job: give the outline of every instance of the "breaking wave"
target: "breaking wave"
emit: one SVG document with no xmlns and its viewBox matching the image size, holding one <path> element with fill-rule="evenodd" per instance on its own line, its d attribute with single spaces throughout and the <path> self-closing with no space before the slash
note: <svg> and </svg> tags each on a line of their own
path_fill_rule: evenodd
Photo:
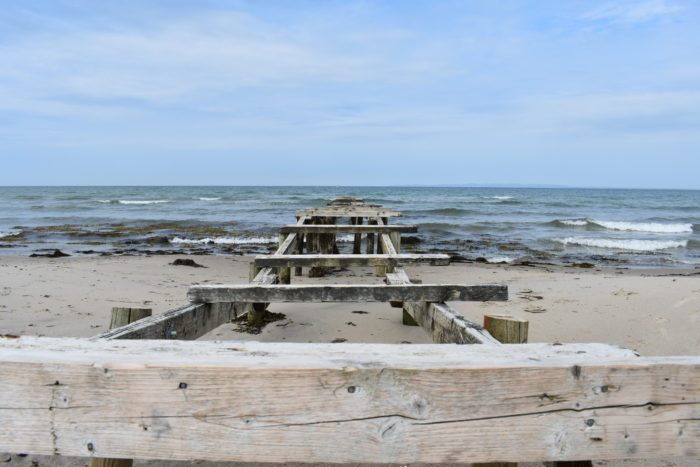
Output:
<svg viewBox="0 0 700 467">
<path fill-rule="evenodd" d="M 669 223 L 671 224 L 657 223 L 629 222 L 617 221 L 606 221 L 591 219 L 565 219 L 561 220 L 554 220 L 549 224 L 562 227 L 585 227 L 594 230 L 604 230 L 657 233 L 692 233 L 694 228 L 693 224 L 687 223 Z"/>
<path fill-rule="evenodd" d="M 23 232 L 21 231 L 10 231 L 8 232 L 0 232 L 0 238 L 9 237 L 19 235 Z"/>
<path fill-rule="evenodd" d="M 201 201 L 216 201 L 221 200 L 221 197 L 198 197 L 197 199 Z"/>
<path fill-rule="evenodd" d="M 227 245 L 232 244 L 236 245 L 247 244 L 266 244 L 275 243 L 279 240 L 271 237 L 221 237 L 213 238 L 209 237 L 201 239 L 191 239 L 175 237 L 170 239 L 170 243 L 177 244 L 220 244 Z"/>
<path fill-rule="evenodd" d="M 136 205 L 144 205 L 157 204 L 168 203 L 168 200 L 112 200 L 106 199 L 108 200 L 97 200 L 99 203 L 108 204 Z"/>
<path fill-rule="evenodd" d="M 614 239 L 594 238 L 566 237 L 568 238 L 556 238 L 552 240 L 565 245 L 573 245 L 600 248 L 644 252 L 650 252 L 675 248 L 685 248 L 688 244 L 688 240 L 669 240 L 665 241 L 659 240 Z"/>
</svg>

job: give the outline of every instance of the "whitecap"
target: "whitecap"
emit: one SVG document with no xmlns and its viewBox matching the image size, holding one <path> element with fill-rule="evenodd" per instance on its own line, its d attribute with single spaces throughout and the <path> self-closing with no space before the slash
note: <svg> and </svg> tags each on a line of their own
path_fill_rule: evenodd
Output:
<svg viewBox="0 0 700 467">
<path fill-rule="evenodd" d="M 354 240 L 354 236 L 353 234 L 349 234 L 347 235 L 341 235 L 337 236 L 337 242 L 348 243 L 353 242 Z"/>
<path fill-rule="evenodd" d="M 495 256 L 497 257 L 487 258 L 487 262 L 490 263 L 511 263 L 515 258 L 503 256 Z"/>
<path fill-rule="evenodd" d="M 487 199 L 502 200 L 506 200 L 513 199 L 513 196 L 481 196 L 482 199 Z"/>
<path fill-rule="evenodd" d="M 557 221 L 562 224 L 570 226 L 585 226 L 589 224 L 589 220 L 572 219 L 568 219 L 570 220 L 563 220 Z"/>
<path fill-rule="evenodd" d="M 555 238 L 554 241 L 567 245 L 573 245 L 600 248 L 624 250 L 642 252 L 647 251 L 651 252 L 661 250 L 675 248 L 686 248 L 688 240 L 652 240 L 620 239 L 590 238 L 568 237 L 566 238 Z"/>
<path fill-rule="evenodd" d="M 110 200 L 96 200 L 100 203 L 104 203 L 106 204 L 111 203 L 114 201 Z"/>
<path fill-rule="evenodd" d="M 221 200 L 221 197 L 198 197 L 197 199 L 201 201 L 216 201 Z"/>
<path fill-rule="evenodd" d="M 201 239 L 191 239 L 175 237 L 170 239 L 170 243 L 179 244 L 211 244 L 209 243 L 218 244 L 266 244 L 275 243 L 279 240 L 271 237 L 219 237 L 213 238 L 209 237 Z"/>
<path fill-rule="evenodd" d="M 659 233 L 689 233 L 693 231 L 693 225 L 689 223 L 669 223 L 671 224 L 655 223 L 629 222 L 612 221 L 590 220 L 591 223 L 596 224 L 609 230 L 642 232 Z"/>
<path fill-rule="evenodd" d="M 166 200 L 118 200 L 119 205 L 120 204 L 127 205 L 143 205 L 156 204 L 167 203 L 170 201 Z"/>
<path fill-rule="evenodd" d="M 22 231 L 9 231 L 7 232 L 0 232 L 0 238 L 8 237 L 18 235 L 22 233 Z"/>
</svg>

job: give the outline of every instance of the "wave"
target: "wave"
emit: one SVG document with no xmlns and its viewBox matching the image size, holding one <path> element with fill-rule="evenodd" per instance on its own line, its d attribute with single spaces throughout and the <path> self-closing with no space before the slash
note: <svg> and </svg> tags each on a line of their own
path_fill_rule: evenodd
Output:
<svg viewBox="0 0 700 467">
<path fill-rule="evenodd" d="M 479 198 L 484 199 L 503 200 L 508 200 L 513 199 L 513 196 L 482 196 Z"/>
<path fill-rule="evenodd" d="M 220 197 L 198 197 L 197 199 L 201 201 L 217 201 L 223 199 Z"/>
<path fill-rule="evenodd" d="M 421 215 L 425 214 L 444 215 L 451 216 L 468 214 L 472 214 L 476 212 L 475 210 L 466 209 L 460 208 L 435 208 L 437 209 L 419 210 L 409 212 Z"/>
<path fill-rule="evenodd" d="M 510 263 L 515 260 L 515 258 L 503 256 L 495 256 L 497 257 L 487 258 L 487 262 L 490 263 Z"/>
<path fill-rule="evenodd" d="M 695 225 L 688 223 L 671 223 L 667 224 L 663 223 L 625 222 L 623 221 L 604 221 L 592 219 L 565 219 L 561 220 L 557 219 L 549 223 L 551 225 L 567 227 L 586 227 L 596 229 L 602 229 L 618 231 L 646 232 L 651 233 L 688 233 L 693 232 Z"/>
<path fill-rule="evenodd" d="M 119 205 L 120 204 L 127 205 L 143 205 L 158 204 L 167 203 L 170 201 L 166 200 L 118 200 Z"/>
<path fill-rule="evenodd" d="M 0 233 L 0 238 L 16 236 L 21 234 L 23 232 L 20 230 L 17 231 L 1 232 Z"/>
<path fill-rule="evenodd" d="M 659 240 L 612 239 L 595 238 L 566 237 L 568 238 L 556 238 L 552 240 L 565 245 L 571 245 L 610 249 L 614 249 L 641 252 L 650 252 L 675 248 L 685 248 L 688 244 L 688 240 L 669 240 L 665 241 Z"/>
<path fill-rule="evenodd" d="M 222 244 L 226 245 L 231 244 L 237 245 L 246 244 L 265 244 L 276 243 L 278 239 L 270 237 L 221 237 L 213 238 L 209 237 L 201 239 L 191 239 L 176 237 L 169 239 L 170 243 L 177 244 Z"/>
</svg>

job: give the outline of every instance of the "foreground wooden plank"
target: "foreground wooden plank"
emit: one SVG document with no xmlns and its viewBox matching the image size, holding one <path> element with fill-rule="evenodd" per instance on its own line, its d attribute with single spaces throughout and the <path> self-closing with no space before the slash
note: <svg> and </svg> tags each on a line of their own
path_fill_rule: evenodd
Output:
<svg viewBox="0 0 700 467">
<path fill-rule="evenodd" d="M 410 302 L 405 301 L 402 308 L 413 320 L 431 335 L 433 342 L 438 343 L 477 344 L 500 345 L 501 343 L 482 327 L 461 315 L 444 303 Z M 403 269 L 396 269 L 394 273 L 390 273 L 386 275 L 388 283 L 396 285 L 409 284 L 410 280 Z"/>
<path fill-rule="evenodd" d="M 377 302 L 400 301 L 501 301 L 507 300 L 507 286 L 494 284 L 465 286 L 461 285 L 416 284 L 404 285 L 254 285 L 226 285 L 201 285 L 191 286 L 188 292 L 188 299 L 194 303 L 243 302 Z"/>
<path fill-rule="evenodd" d="M 297 266 L 308 267 L 320 266 L 325 267 L 364 267 L 382 265 L 396 266 L 410 264 L 426 264 L 436 266 L 450 265 L 450 256 L 445 254 L 388 254 L 378 255 L 356 254 L 295 254 L 291 255 L 263 256 L 256 256 L 254 261 L 258 267 L 293 267 Z"/>
<path fill-rule="evenodd" d="M 631 352 L 597 344 L 484 346 L 343 344 L 279 344 L 244 342 L 89 341 L 77 339 L 22 338 L 0 340 L 0 450 L 42 454 L 252 462 L 471 462 L 633 458 L 700 455 L 700 357 L 637 358 Z"/>
<path fill-rule="evenodd" d="M 280 228 L 280 233 L 320 233 L 355 234 L 394 232 L 407 233 L 414 233 L 418 231 L 417 225 L 409 225 L 401 224 L 378 226 L 380 225 L 350 225 L 338 224 L 336 225 L 286 225 Z"/>
<path fill-rule="evenodd" d="M 167 312 L 142 319 L 126 325 L 106 331 L 94 337 L 94 339 L 175 339 L 194 340 L 223 324 L 238 316 L 241 309 L 230 303 L 219 303 L 215 304 L 189 304 Z"/>
</svg>

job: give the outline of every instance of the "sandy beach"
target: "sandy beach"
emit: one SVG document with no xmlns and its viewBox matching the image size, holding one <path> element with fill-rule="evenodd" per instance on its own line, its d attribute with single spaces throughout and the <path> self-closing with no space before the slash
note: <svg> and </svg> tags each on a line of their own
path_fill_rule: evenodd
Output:
<svg viewBox="0 0 700 467">
<path fill-rule="evenodd" d="M 643 355 L 700 355 L 700 334 L 694 331 L 700 323 L 700 271 L 672 269 L 585 269 L 569 267 L 472 264 L 437 267 L 428 266 L 407 268 L 409 275 L 426 283 L 503 283 L 509 286 L 509 301 L 489 303 L 452 303 L 453 308 L 479 324 L 486 313 L 512 314 L 530 321 L 529 342 L 598 342 L 614 344 L 637 351 Z M 111 307 L 119 306 L 152 308 L 154 313 L 160 313 L 186 303 L 187 287 L 196 283 L 247 283 L 249 258 L 242 256 L 191 256 L 202 268 L 172 265 L 173 260 L 184 256 L 135 256 L 40 258 L 0 256 L 0 334 L 89 337 L 108 329 Z M 236 331 L 236 323 L 225 324 L 202 339 L 302 342 L 326 342 L 429 343 L 429 336 L 420 328 L 401 325 L 401 311 L 386 304 L 349 303 L 345 304 L 274 304 L 269 311 L 284 313 L 285 319 L 269 324 L 258 336 Z M 292 277 L 292 283 L 381 283 L 368 267 L 339 271 L 324 278 Z M 3 455 L 0 460 L 16 465 L 81 465 L 82 460 L 33 456 L 22 457 Z M 681 459 L 673 461 L 604 462 L 597 465 L 673 465 L 698 465 L 699 459 Z M 135 465 L 190 465 L 185 463 L 141 462 Z"/>
</svg>

